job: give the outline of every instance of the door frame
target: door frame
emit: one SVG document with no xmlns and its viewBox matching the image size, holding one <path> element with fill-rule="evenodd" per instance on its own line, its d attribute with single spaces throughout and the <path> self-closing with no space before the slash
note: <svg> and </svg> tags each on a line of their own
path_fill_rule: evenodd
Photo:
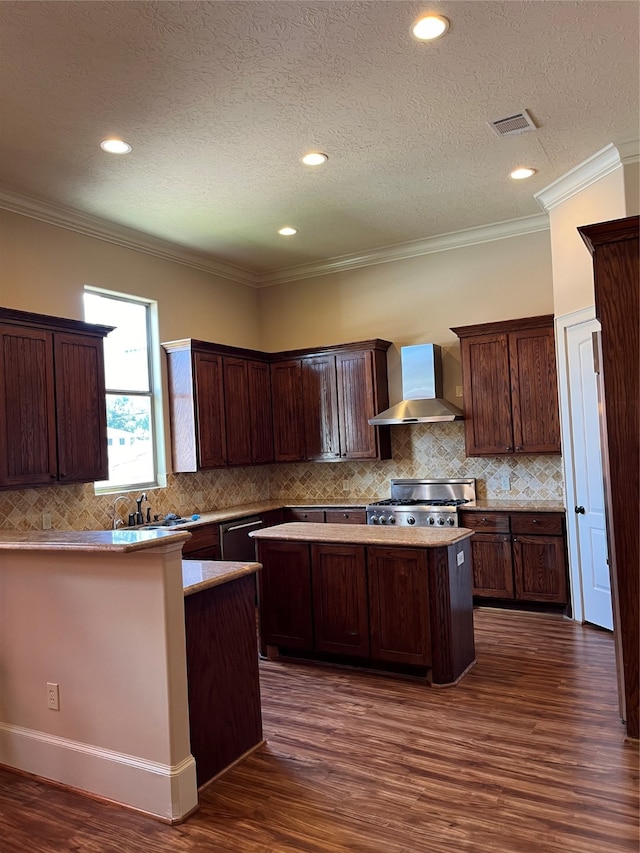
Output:
<svg viewBox="0 0 640 853">
<path fill-rule="evenodd" d="M 559 396 L 562 452 L 566 513 L 566 524 L 571 592 L 572 619 L 584 624 L 584 607 L 582 577 L 580 561 L 578 520 L 574 511 L 577 502 L 576 497 L 571 410 L 567 337 L 567 331 L 573 327 L 589 321 L 596 320 L 595 305 L 555 317 L 556 354 Z"/>
</svg>

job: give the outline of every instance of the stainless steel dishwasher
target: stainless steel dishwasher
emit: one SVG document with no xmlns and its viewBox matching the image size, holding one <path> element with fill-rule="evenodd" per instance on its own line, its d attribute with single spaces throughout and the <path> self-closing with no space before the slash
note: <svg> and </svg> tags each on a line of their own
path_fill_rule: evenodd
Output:
<svg viewBox="0 0 640 853">
<path fill-rule="evenodd" d="M 257 530 L 263 526 L 263 521 L 258 515 L 234 520 L 220 524 L 221 559 L 226 561 L 247 562 L 255 562 L 255 542 L 247 535 L 253 530 Z"/>
</svg>

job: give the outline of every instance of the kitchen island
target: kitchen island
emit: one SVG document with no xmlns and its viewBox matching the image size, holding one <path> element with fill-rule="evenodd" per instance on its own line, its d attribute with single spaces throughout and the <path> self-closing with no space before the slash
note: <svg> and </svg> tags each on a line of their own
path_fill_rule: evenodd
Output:
<svg viewBox="0 0 640 853">
<path fill-rule="evenodd" d="M 191 538 L 187 531 L 153 530 L 122 530 L 114 531 L 1 531 L 0 541 L 0 764 L 130 807 L 170 823 L 182 822 L 198 806 L 198 786 L 262 742 L 257 685 L 254 574 L 260 568 L 256 563 L 182 563 L 182 545 Z M 229 723 L 229 697 L 222 694 L 225 689 L 240 693 L 244 716 Z M 214 735 L 225 745 L 216 751 L 212 745 Z M 244 635 L 238 640 L 232 632 L 240 628 Z"/>
<path fill-rule="evenodd" d="M 263 567 L 259 580 L 260 643 L 263 656 L 277 659 L 296 658 L 416 676 L 435 686 L 455 685 L 475 661 L 470 539 L 473 531 L 466 529 L 393 528 L 359 524 L 346 525 L 297 521 L 255 531 L 250 535 L 257 540 L 257 558 Z"/>
</svg>

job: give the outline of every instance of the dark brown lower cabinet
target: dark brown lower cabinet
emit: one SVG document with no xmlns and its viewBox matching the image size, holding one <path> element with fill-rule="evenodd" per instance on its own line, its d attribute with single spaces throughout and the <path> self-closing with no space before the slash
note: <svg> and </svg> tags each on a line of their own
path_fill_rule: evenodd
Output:
<svg viewBox="0 0 640 853">
<path fill-rule="evenodd" d="M 514 587 L 511 534 L 497 533 L 476 533 L 473 538 L 471 544 L 473 567 L 473 580 L 474 594 L 481 597 L 514 598 Z"/>
<path fill-rule="evenodd" d="M 524 512 L 510 513 L 486 511 L 482 512 L 465 510 L 460 513 L 460 525 L 477 531 L 471 541 L 473 564 L 473 592 L 475 597 L 560 604 L 565 606 L 568 601 L 566 543 L 564 528 L 564 514 L 558 512 L 536 513 Z"/>
<path fill-rule="evenodd" d="M 261 652 L 266 653 L 267 644 L 303 650 L 311 650 L 313 646 L 312 588 L 309 546 L 297 543 L 275 541 L 260 541 L 257 557 L 265 569 L 259 573 L 258 580 L 260 614 Z"/>
<path fill-rule="evenodd" d="M 314 630 L 314 648 L 321 651 L 365 657 L 369 656 L 370 649 L 369 636 L 369 619 L 367 595 L 367 578 L 363 548 L 355 546 L 346 546 L 313 544 L 311 548 Z"/>
<path fill-rule="evenodd" d="M 567 603 L 565 546 L 564 539 L 559 536 L 518 535 L 513 537 L 513 562 L 516 599 L 521 600 Z"/>
<path fill-rule="evenodd" d="M 430 665 L 429 606 L 427 551 L 407 548 L 401 549 L 368 548 L 368 571 L 371 626 L 371 655 L 378 660 L 427 666 Z"/>
<path fill-rule="evenodd" d="M 363 544 L 328 544 L 306 541 L 281 541 L 258 537 L 258 560 L 264 566 L 259 575 L 260 643 L 262 654 L 277 658 L 302 657 L 339 663 L 341 658 L 350 665 L 414 674 L 440 685 L 454 684 L 475 660 L 469 538 L 448 547 L 422 548 L 367 546 Z"/>
</svg>

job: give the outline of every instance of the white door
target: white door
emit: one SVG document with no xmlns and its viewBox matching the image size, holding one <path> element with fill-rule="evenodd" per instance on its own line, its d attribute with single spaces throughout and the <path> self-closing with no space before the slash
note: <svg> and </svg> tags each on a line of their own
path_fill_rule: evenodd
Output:
<svg viewBox="0 0 640 853">
<path fill-rule="evenodd" d="M 567 506 L 568 515 L 574 511 L 577 528 L 577 542 L 581 579 L 584 620 L 607 629 L 613 630 L 612 604 L 607 542 L 598 409 L 597 377 L 594 371 L 592 333 L 601 327 L 595 319 L 566 328 L 566 339 L 569 380 L 569 402 L 573 455 L 574 494 L 575 506 Z"/>
</svg>

